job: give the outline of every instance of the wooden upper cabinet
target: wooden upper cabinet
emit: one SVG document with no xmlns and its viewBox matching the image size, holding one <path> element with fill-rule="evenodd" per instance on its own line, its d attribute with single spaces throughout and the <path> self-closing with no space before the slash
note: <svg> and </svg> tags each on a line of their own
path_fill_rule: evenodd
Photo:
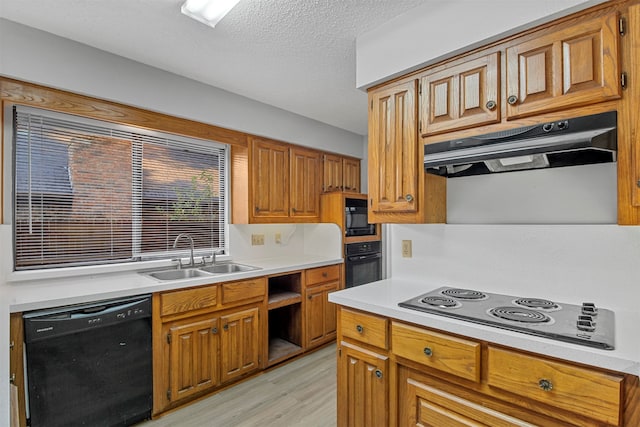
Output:
<svg viewBox="0 0 640 427">
<path fill-rule="evenodd" d="M 361 188 L 360 183 L 360 175 L 361 171 L 359 159 L 343 158 L 342 166 L 343 172 L 342 171 L 343 179 L 343 191 L 351 192 L 355 192 L 359 193 Z"/>
<path fill-rule="evenodd" d="M 291 147 L 290 152 L 290 180 L 291 184 L 290 201 L 290 216 L 298 218 L 310 218 L 315 221 L 319 221 L 320 211 L 320 203 L 322 163 L 321 153 L 316 151 L 303 149 L 298 147 Z"/>
<path fill-rule="evenodd" d="M 421 79 L 421 87 L 422 93 L 420 110 L 421 116 L 421 135 L 426 136 L 449 131 L 498 122 L 500 121 L 500 53 L 497 52 L 450 67 L 427 72 Z"/>
<path fill-rule="evenodd" d="M 419 163 L 417 133 L 417 104 L 416 100 L 417 88 L 417 79 L 407 82 L 383 87 L 370 93 L 369 128 L 369 143 L 368 147 L 370 211 L 374 213 L 399 213 L 416 212 L 418 208 L 418 189 Z"/>
<path fill-rule="evenodd" d="M 253 138 L 252 143 L 252 154 L 251 161 L 252 177 L 251 182 L 252 186 L 250 212 L 253 218 L 289 218 L 289 145 L 258 138 Z"/>
<path fill-rule="evenodd" d="M 507 77 L 506 112 L 509 119 L 545 112 L 586 105 L 621 97 L 619 62 L 618 23 L 618 13 L 610 14 L 563 28 L 551 33 L 541 35 L 506 49 Z"/>
<path fill-rule="evenodd" d="M 342 191 L 343 172 L 342 161 L 342 157 L 338 155 L 328 154 L 324 154 L 323 159 L 323 192 Z"/>
<path fill-rule="evenodd" d="M 323 154 L 323 183 L 322 188 L 323 192 L 334 192 L 338 191 L 355 192 L 360 192 L 360 160 L 355 158 L 350 158 L 332 154 Z"/>
</svg>

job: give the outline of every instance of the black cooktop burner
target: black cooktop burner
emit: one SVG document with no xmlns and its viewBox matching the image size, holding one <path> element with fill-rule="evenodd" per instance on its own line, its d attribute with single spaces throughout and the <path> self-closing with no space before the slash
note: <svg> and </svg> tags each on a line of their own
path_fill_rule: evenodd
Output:
<svg viewBox="0 0 640 427">
<path fill-rule="evenodd" d="M 499 306 L 488 310 L 488 313 L 496 317 L 507 320 L 512 321 L 531 324 L 534 323 L 546 323 L 551 322 L 551 318 L 542 312 L 520 307 Z"/>
<path fill-rule="evenodd" d="M 559 309 L 559 305 L 552 301 L 543 299 L 531 298 L 519 298 L 514 301 L 515 304 L 530 308 L 548 310 L 552 310 Z"/>
<path fill-rule="evenodd" d="M 445 308 L 453 308 L 461 306 L 461 304 L 453 299 L 439 296 L 429 296 L 422 299 L 421 302 L 428 305 L 436 307 Z"/>
<path fill-rule="evenodd" d="M 455 288 L 450 288 L 442 291 L 441 293 L 444 295 L 460 299 L 473 300 L 486 299 L 487 295 L 479 291 L 467 289 Z"/>
</svg>

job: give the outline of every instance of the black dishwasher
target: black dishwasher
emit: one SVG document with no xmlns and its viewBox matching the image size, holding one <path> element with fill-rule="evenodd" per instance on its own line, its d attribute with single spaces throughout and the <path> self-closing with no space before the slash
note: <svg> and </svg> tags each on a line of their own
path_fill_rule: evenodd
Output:
<svg viewBox="0 0 640 427">
<path fill-rule="evenodd" d="M 39 311 L 24 314 L 28 401 L 28 408 L 31 427 L 82 426 L 128 426 L 150 417 L 152 402 L 151 295 L 145 295 Z"/>
</svg>

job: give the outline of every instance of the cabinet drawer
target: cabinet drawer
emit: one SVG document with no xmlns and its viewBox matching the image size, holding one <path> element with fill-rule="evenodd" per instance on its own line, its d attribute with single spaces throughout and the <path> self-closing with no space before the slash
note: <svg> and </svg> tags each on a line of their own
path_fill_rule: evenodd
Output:
<svg viewBox="0 0 640 427">
<path fill-rule="evenodd" d="M 206 286 L 198 288 L 162 293 L 160 296 L 160 315 L 163 316 L 172 314 L 176 314 L 193 310 L 201 309 L 215 306 L 217 303 L 217 286 Z"/>
<path fill-rule="evenodd" d="M 345 309 L 341 309 L 341 332 L 342 336 L 347 337 L 384 349 L 388 349 L 387 326 L 387 319 L 367 314 L 352 311 Z"/>
<path fill-rule="evenodd" d="M 481 369 L 480 362 L 481 347 L 479 343 L 462 339 L 396 322 L 392 322 L 392 350 L 394 354 L 435 369 L 466 379 L 479 382 Z"/>
<path fill-rule="evenodd" d="M 309 285 L 330 281 L 339 280 L 340 276 L 340 264 L 330 266 L 311 269 L 306 270 L 305 274 L 306 276 L 306 284 Z"/>
<path fill-rule="evenodd" d="M 266 280 L 262 278 L 242 281 L 222 284 L 221 287 L 221 300 L 223 305 L 231 304 L 243 301 L 259 300 L 264 298 L 266 294 Z"/>
<path fill-rule="evenodd" d="M 621 406 L 622 377 L 598 372 L 564 363 L 530 356 L 490 346 L 488 350 L 488 366 L 487 377 L 489 385 L 572 412 L 614 425 L 619 425 Z"/>
</svg>

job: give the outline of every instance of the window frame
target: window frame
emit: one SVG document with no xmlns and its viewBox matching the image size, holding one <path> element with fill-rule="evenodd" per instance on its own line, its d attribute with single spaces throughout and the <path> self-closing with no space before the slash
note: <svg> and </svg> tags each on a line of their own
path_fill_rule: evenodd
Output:
<svg viewBox="0 0 640 427">
<path fill-rule="evenodd" d="M 14 150 L 15 146 L 13 112 L 16 107 L 23 112 L 32 111 L 36 114 L 86 124 L 112 128 L 125 132 L 134 132 L 141 135 L 160 138 L 164 135 L 179 143 L 185 143 L 195 147 L 199 146 L 208 149 L 214 147 L 223 151 L 224 161 L 223 219 L 220 223 L 220 230 L 224 243 L 223 252 L 217 259 L 229 259 L 229 226 L 231 214 L 231 148 L 229 144 L 213 140 L 182 135 L 162 130 L 150 129 L 131 124 L 116 122 L 16 103 L 5 103 L 2 113 L 3 117 L 3 173 L 2 180 L 4 225 L 11 225 L 11 248 L 5 242 L 1 245 L 3 249 L 10 249 L 11 265 L 14 274 L 29 276 L 39 276 L 48 272 L 55 276 L 64 270 L 66 276 L 75 270 L 82 270 L 81 274 L 94 270 L 109 271 L 138 270 L 173 264 L 176 257 L 187 257 L 190 250 L 182 247 L 175 250 L 148 252 L 141 252 L 136 249 L 135 242 L 141 242 L 142 214 L 132 213 L 132 258 L 128 260 L 79 263 L 72 265 L 45 266 L 16 270 L 15 255 L 16 244 L 15 226 L 16 168 L 14 162 Z M 196 248 L 193 256 L 210 256 L 214 248 Z M 132 205 L 142 204 L 144 200 L 140 192 L 140 199 L 136 201 L 136 192 L 132 191 Z M 142 167 L 139 172 L 143 172 Z"/>
</svg>

